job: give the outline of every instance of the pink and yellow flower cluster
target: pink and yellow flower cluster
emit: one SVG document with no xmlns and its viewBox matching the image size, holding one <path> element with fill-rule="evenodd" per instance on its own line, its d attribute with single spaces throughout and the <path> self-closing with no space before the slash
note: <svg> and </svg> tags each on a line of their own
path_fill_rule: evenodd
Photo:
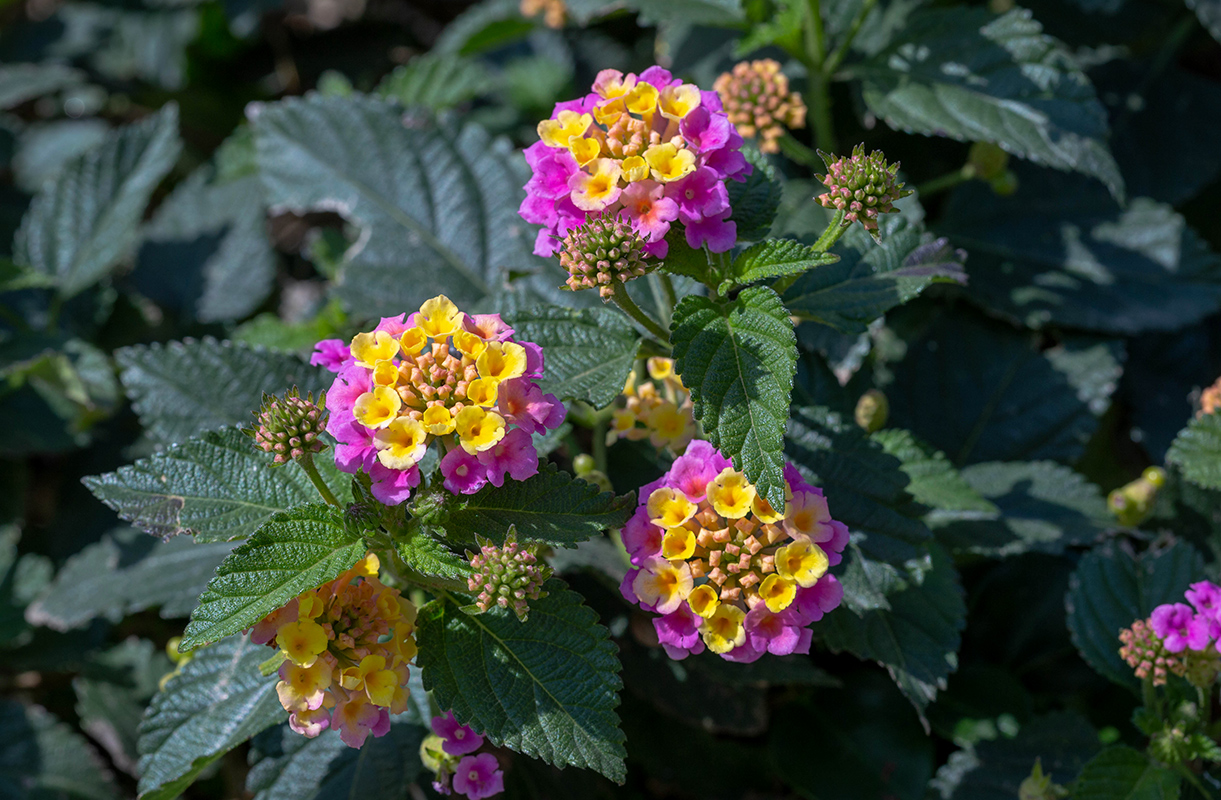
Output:
<svg viewBox="0 0 1221 800">
<path fill-rule="evenodd" d="M 635 368 L 629 375 L 622 393 L 623 404 L 614 410 L 607 438 L 608 445 L 621 438 L 632 440 L 648 439 L 655 448 L 667 448 L 676 455 L 682 454 L 699 430 L 693 414 L 693 406 L 689 392 L 674 369 L 672 358 L 652 357 L 645 362 L 649 380 L 641 381 Z"/>
<path fill-rule="evenodd" d="M 537 473 L 538 459 L 531 435 L 559 427 L 566 409 L 553 394 L 544 395 L 535 382 L 543 373 L 543 350 L 533 343 L 514 341 L 513 332 L 497 315 L 465 315 L 444 295 L 424 302 L 417 313 L 385 318 L 371 331 L 357 334 L 346 347 L 338 340 L 321 341 L 311 363 L 324 365 L 337 373 L 326 399 L 330 411 L 327 430 L 339 443 L 334 454 L 338 468 L 351 474 L 363 470 L 371 477 L 374 498 L 391 506 L 404 502 L 421 480 L 419 464 L 433 441 L 439 442 L 444 487 L 452 493 L 471 494 L 489 483 L 500 487 L 507 476 L 521 481 Z"/>
<path fill-rule="evenodd" d="M 251 631 L 252 641 L 276 647 L 283 655 L 276 689 L 282 706 L 290 713 L 289 721 L 291 729 L 312 739 L 329 727 L 337 730 L 345 744 L 359 749 L 370 734 L 378 738 L 389 731 L 391 714 L 401 713 L 407 709 L 408 664 L 417 652 L 414 637 L 416 608 L 395 589 L 382 584 L 378 578 L 379 558 L 370 554 L 331 582 L 302 594 L 255 625 Z"/>
<path fill-rule="evenodd" d="M 808 653 L 812 635 L 807 626 L 840 604 L 843 588 L 827 568 L 838 564 L 849 537 L 846 525 L 831 518 L 823 492 L 806 482 L 791 465 L 786 466 L 786 505 L 777 513 L 733 465 L 706 441 L 696 440 L 661 479 L 640 489 L 641 504 L 623 529 L 622 538 L 633 565 L 620 587 L 626 599 L 662 616 L 653 621 L 660 643 L 675 660 L 708 649 L 731 661 L 751 662 L 766 654 Z"/>
<path fill-rule="evenodd" d="M 609 215 L 629 219 L 634 230 L 646 240 L 645 254 L 662 259 L 668 251 L 665 236 L 676 221 L 683 224 L 688 245 L 695 248 L 706 245 L 713 253 L 731 250 L 737 238 L 725 183 L 726 179 L 744 180 L 752 168 L 740 151 L 743 141 L 723 110 L 719 95 L 675 79 L 668 70 L 655 66 L 638 75 L 607 69 L 599 73 L 587 97 L 557 104 L 551 118 L 538 124 L 539 141 L 524 151 L 533 172 L 519 213 L 526 221 L 544 226 L 536 241 L 534 253 L 547 257 L 557 252 L 562 238 L 571 230 L 585 224 L 589 215 Z"/>
<path fill-rule="evenodd" d="M 421 760 L 436 776 L 431 786 L 441 795 L 457 794 L 472 800 L 482 800 L 504 791 L 504 773 L 495 755 L 487 752 L 475 754 L 485 743 L 484 737 L 456 720 L 451 710 L 431 719 L 432 734 L 425 739 L 420 748 Z"/>
</svg>

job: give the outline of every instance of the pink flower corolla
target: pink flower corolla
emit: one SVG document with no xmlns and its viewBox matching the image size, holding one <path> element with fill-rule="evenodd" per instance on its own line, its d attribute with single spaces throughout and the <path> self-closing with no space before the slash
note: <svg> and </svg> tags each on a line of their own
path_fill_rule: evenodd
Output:
<svg viewBox="0 0 1221 800">
<path fill-rule="evenodd" d="M 351 361 L 348 345 L 343 340 L 337 339 L 321 340 L 316 344 L 309 363 L 314 366 L 322 366 L 332 373 L 337 373 Z"/>
<path fill-rule="evenodd" d="M 527 380 L 516 379 L 503 382 L 498 390 L 497 410 L 509 422 L 531 434 L 541 433 L 558 428 L 565 418 L 566 409 L 554 394 L 544 395 L 538 386 Z"/>
<path fill-rule="evenodd" d="M 660 643 L 669 657 L 675 660 L 683 660 L 689 655 L 697 655 L 703 652 L 706 648 L 700 634 L 701 617 L 694 614 L 687 605 L 683 604 L 676 610 L 666 615 L 652 620 Z"/>
<path fill-rule="evenodd" d="M 478 461 L 485 467 L 487 479 L 493 486 L 499 487 L 503 485 L 506 475 L 517 481 L 522 481 L 537 474 L 539 462 L 530 434 L 521 428 L 516 428 L 508 433 L 493 447 L 478 454 Z"/>
<path fill-rule="evenodd" d="M 468 727 L 457 722 L 452 710 L 442 715 L 431 718 L 431 730 L 443 740 L 443 751 L 451 755 L 466 755 L 474 752 L 484 745 L 484 737 Z"/>
<path fill-rule="evenodd" d="M 670 227 L 670 223 L 679 218 L 679 206 L 672 198 L 665 196 L 666 189 L 663 185 L 650 180 L 644 180 L 631 184 L 625 189 L 620 197 L 623 207 L 620 215 L 630 221 L 633 229 L 652 243 L 663 240 Z"/>
<path fill-rule="evenodd" d="M 468 453 L 461 448 L 455 448 L 444 456 L 440 463 L 445 489 L 453 494 L 473 494 L 483 487 L 488 481 L 487 467 L 481 463 L 477 455 Z"/>
<path fill-rule="evenodd" d="M 454 770 L 452 785 L 454 791 L 464 795 L 472 800 L 481 800 L 504 791 L 504 775 L 495 756 L 490 753 L 483 753 L 475 756 L 467 756 L 460 760 Z"/>
<path fill-rule="evenodd" d="M 372 704 L 363 694 L 348 693 L 339 688 L 338 692 L 345 696 L 337 704 L 333 713 L 331 723 L 338 731 L 343 742 L 353 748 L 360 748 L 370 734 L 376 737 L 384 736 L 390 729 L 389 709 Z"/>
<path fill-rule="evenodd" d="M 1154 633 L 1162 640 L 1166 650 L 1172 653 L 1178 653 L 1186 649 L 1193 637 L 1193 623 L 1196 616 L 1191 607 L 1181 603 L 1164 604 L 1155 608 L 1150 618 Z"/>
</svg>

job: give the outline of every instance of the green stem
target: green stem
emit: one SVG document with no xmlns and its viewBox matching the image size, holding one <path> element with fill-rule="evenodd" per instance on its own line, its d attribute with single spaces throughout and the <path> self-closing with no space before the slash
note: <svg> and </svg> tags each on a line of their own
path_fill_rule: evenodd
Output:
<svg viewBox="0 0 1221 800">
<path fill-rule="evenodd" d="M 1202 796 L 1211 800 L 1214 796 L 1192 771 L 1183 764 L 1180 763 L 1175 765 L 1176 769 Z"/>
<path fill-rule="evenodd" d="M 322 478 L 313 462 L 312 453 L 307 452 L 296 460 L 325 501 L 332 505 L 342 509 L 344 507 L 335 496 Z"/>
<path fill-rule="evenodd" d="M 810 116 L 814 129 L 816 146 L 825 151 L 834 152 L 838 150 L 830 110 L 829 86 L 824 68 L 826 60 L 825 31 L 821 15 L 820 0 L 807 0 L 807 19 L 805 29 L 805 63 L 808 74 L 808 83 L 807 92 L 810 103 Z"/>
<path fill-rule="evenodd" d="M 849 226 L 844 224 L 846 213 L 842 210 L 837 210 L 831 222 L 811 248 L 818 253 L 826 253 L 846 231 Z M 781 277 L 770 286 L 777 294 L 782 295 L 789 289 L 802 273 Z"/>
<path fill-rule="evenodd" d="M 862 27 L 866 18 L 876 5 L 878 0 L 864 0 L 845 37 L 836 50 L 828 59 L 824 67 L 824 74 L 830 76 L 834 74 L 846 57 L 854 40 Z"/>
<path fill-rule="evenodd" d="M 670 307 L 671 311 L 676 307 L 678 302 L 675 289 L 672 280 L 668 274 L 661 273 L 659 277 L 665 298 Z"/>
<path fill-rule="evenodd" d="M 592 447 L 593 451 L 592 455 L 595 462 L 595 468 L 604 475 L 607 474 L 607 447 L 606 443 L 608 424 L 606 419 L 600 417 L 596 422 L 592 430 Z"/>
<path fill-rule="evenodd" d="M 779 141 L 780 147 L 785 156 L 797 163 L 814 168 L 819 168 L 823 165 L 816 151 L 799 141 L 786 130 Z"/>
<path fill-rule="evenodd" d="M 928 181 L 916 187 L 917 192 L 922 199 L 936 193 L 950 189 L 973 178 L 974 172 L 970 165 L 965 165 L 959 169 Z"/>
<path fill-rule="evenodd" d="M 629 295 L 623 282 L 614 281 L 612 299 L 626 314 L 665 344 L 669 342 L 669 333 L 657 322 L 639 308 Z"/>
</svg>

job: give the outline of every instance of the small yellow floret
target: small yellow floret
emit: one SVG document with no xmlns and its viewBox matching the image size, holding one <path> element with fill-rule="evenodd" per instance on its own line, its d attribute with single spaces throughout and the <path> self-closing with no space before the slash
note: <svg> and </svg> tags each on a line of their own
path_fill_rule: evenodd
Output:
<svg viewBox="0 0 1221 800">
<path fill-rule="evenodd" d="M 621 175 L 624 181 L 628 183 L 636 182 L 648 178 L 650 173 L 648 164 L 642 156 L 631 156 L 623 160 L 621 164 Z"/>
<path fill-rule="evenodd" d="M 592 174 L 581 172 L 576 175 L 576 185 L 571 195 L 572 202 L 580 209 L 586 211 L 599 211 L 618 200 L 621 193 L 619 185 L 622 169 L 618 160 L 607 158 L 596 158 L 589 165 L 593 170 Z"/>
<path fill-rule="evenodd" d="M 635 114 L 645 115 L 655 111 L 658 102 L 659 92 L 652 84 L 642 82 L 637 84 L 633 90 L 626 96 L 625 103 L 628 111 Z"/>
<path fill-rule="evenodd" d="M 595 106 L 593 110 L 594 119 L 600 124 L 609 127 L 613 126 L 624 113 L 624 105 L 621 98 L 602 102 Z"/>
<path fill-rule="evenodd" d="M 591 162 L 601 154 L 601 145 L 597 140 L 588 138 L 573 138 L 569 144 L 569 149 L 579 166 L 583 167 Z"/>
<path fill-rule="evenodd" d="M 662 539 L 661 553 L 668 560 L 685 560 L 693 555 L 696 544 L 696 538 L 693 532 L 684 527 L 671 528 Z"/>
<path fill-rule="evenodd" d="M 374 553 L 370 552 L 363 558 L 356 562 L 349 571 L 355 576 L 362 577 L 377 577 L 380 569 L 380 561 L 378 556 Z"/>
<path fill-rule="evenodd" d="M 683 84 L 676 87 L 667 87 L 661 91 L 658 100 L 658 109 L 665 118 L 673 120 L 680 120 L 701 104 L 701 95 L 697 86 L 690 84 Z"/>
<path fill-rule="evenodd" d="M 403 332 L 399 338 L 400 345 L 403 353 L 410 355 L 415 355 L 422 351 L 429 341 L 427 335 L 423 330 L 418 327 L 412 327 Z"/>
<path fill-rule="evenodd" d="M 276 690 L 282 706 L 290 712 L 299 712 L 317 708 L 322 705 L 324 692 L 331 685 L 332 667 L 323 660 L 317 660 L 309 667 L 302 667 L 289 663 L 284 671 L 284 679 L 277 683 Z"/>
<path fill-rule="evenodd" d="M 743 622 L 746 614 L 736 606 L 726 603 L 719 606 L 712 615 L 701 624 L 701 631 L 703 639 L 708 648 L 718 654 L 726 653 L 743 644 L 746 638 L 746 632 Z"/>
<path fill-rule="evenodd" d="M 774 613 L 778 613 L 788 607 L 793 602 L 796 592 L 796 586 L 794 582 L 773 573 L 765 578 L 759 589 L 759 595 L 764 601 L 768 610 Z"/>
<path fill-rule="evenodd" d="M 590 114 L 582 114 L 569 110 L 560 111 L 555 120 L 544 120 L 538 123 L 537 130 L 540 138 L 548 147 L 567 148 L 572 138 L 582 136 L 594 121 Z"/>
<path fill-rule="evenodd" d="M 633 581 L 633 590 L 644 603 L 655 607 L 657 612 L 664 615 L 675 611 L 692 591 L 693 579 L 687 562 L 670 562 L 660 558 L 653 558 L 648 560 Z"/>
<path fill-rule="evenodd" d="M 276 644 L 295 665 L 302 667 L 309 667 L 313 665 L 320 654 L 327 649 L 328 637 L 322 626 L 311 620 L 301 620 L 281 626 L 277 633 Z"/>
<path fill-rule="evenodd" d="M 743 474 L 727 466 L 708 486 L 707 496 L 715 511 L 722 516 L 729 519 L 737 519 L 745 517 L 751 510 L 756 494 L 754 486 L 748 482 Z"/>
<path fill-rule="evenodd" d="M 778 575 L 794 581 L 803 588 L 812 587 L 827 571 L 829 564 L 827 556 L 819 546 L 803 536 L 797 538 L 789 545 L 779 548 L 775 554 L 775 567 Z"/>
<path fill-rule="evenodd" d="M 458 351 L 464 356 L 472 358 L 476 358 L 483 352 L 486 347 L 486 343 L 484 339 L 478 335 L 465 330 L 457 332 L 453 336 L 453 342 Z"/>
<path fill-rule="evenodd" d="M 662 357 L 649 357 L 646 363 L 648 373 L 653 380 L 663 380 L 673 375 L 673 359 Z"/>
<path fill-rule="evenodd" d="M 693 517 L 699 508 L 687 498 L 685 494 L 675 489 L 667 487 L 662 487 L 653 491 L 647 500 L 647 512 L 652 523 L 666 529 L 676 528 L 681 526 Z"/>
<path fill-rule="evenodd" d="M 309 591 L 298 596 L 298 620 L 312 620 L 320 615 L 325 608 L 325 603 L 317 595 L 315 591 Z"/>
<path fill-rule="evenodd" d="M 513 342 L 489 342 L 476 361 L 476 367 L 480 377 L 498 382 L 520 377 L 526 372 L 527 356 L 525 348 Z"/>
<path fill-rule="evenodd" d="M 704 584 L 693 589 L 688 596 L 687 601 L 690 608 L 698 617 L 708 618 L 714 615 L 720 603 L 716 590 L 709 584 Z"/>
<path fill-rule="evenodd" d="M 372 377 L 373 383 L 377 386 L 394 386 L 397 382 L 399 374 L 398 366 L 391 360 L 385 360 L 377 362 L 373 368 Z"/>
<path fill-rule="evenodd" d="M 449 409 L 441 405 L 436 405 L 426 409 L 423 415 L 422 423 L 428 432 L 436 436 L 446 435 L 454 430 L 455 424 L 453 417 Z"/>
<path fill-rule="evenodd" d="M 449 298 L 443 295 L 439 295 L 428 300 L 421 306 L 416 326 L 432 339 L 443 339 L 462 329 L 462 322 L 463 314 Z"/>
<path fill-rule="evenodd" d="M 376 386 L 372 392 L 367 392 L 359 396 L 355 402 L 353 409 L 356 420 L 369 428 L 378 429 L 388 426 L 396 417 L 402 405 L 401 396 L 393 389 L 386 386 Z"/>
<path fill-rule="evenodd" d="M 475 406 L 466 406 L 457 415 L 455 421 L 456 429 L 461 445 L 466 452 L 472 454 L 487 450 L 494 446 L 505 436 L 505 421 L 498 413 Z"/>
<path fill-rule="evenodd" d="M 755 517 L 762 523 L 776 523 L 784 518 L 784 514 L 776 512 L 768 501 L 762 496 L 757 495 L 752 503 L 752 511 Z"/>
<path fill-rule="evenodd" d="M 375 445 L 378 449 L 378 460 L 387 468 L 399 470 L 409 469 L 417 464 L 427 451 L 428 432 L 422 424 L 411 417 L 404 416 L 397 418 L 385 428 L 378 431 L 374 438 Z"/>
<path fill-rule="evenodd" d="M 391 359 L 399 352 L 399 342 L 393 337 L 384 331 L 358 333 L 353 339 L 350 346 L 350 353 L 359 365 L 372 368 L 379 361 Z"/>
<path fill-rule="evenodd" d="M 470 382 L 467 387 L 467 396 L 470 402 L 485 408 L 495 406 L 497 399 L 497 393 L 498 381 L 490 378 L 481 378 Z"/>
<path fill-rule="evenodd" d="M 666 142 L 649 147 L 644 157 L 651 169 L 651 173 L 655 180 L 665 183 L 678 180 L 695 170 L 695 156 L 690 150 L 677 148 L 674 144 Z"/>
</svg>

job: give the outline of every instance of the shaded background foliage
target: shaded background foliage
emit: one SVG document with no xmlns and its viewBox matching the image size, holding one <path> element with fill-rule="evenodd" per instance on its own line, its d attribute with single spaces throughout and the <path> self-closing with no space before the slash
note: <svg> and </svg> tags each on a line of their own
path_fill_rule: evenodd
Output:
<svg viewBox="0 0 1221 800">
<path fill-rule="evenodd" d="M 1217 578 L 1220 432 L 1212 419 L 1187 426 L 1200 390 L 1221 374 L 1221 162 L 1214 136 L 1221 118 L 1221 4 L 1207 0 L 1050 0 L 974 2 L 823 0 L 821 10 L 832 47 L 861 20 L 829 87 L 835 140 L 884 149 L 920 192 L 884 223 L 880 248 L 856 229 L 838 244 L 839 263 L 814 269 L 784 293 L 801 345 L 784 453 L 821 486 L 855 536 L 842 568 L 846 605 L 817 627 L 815 653 L 736 666 L 705 657 L 669 662 L 615 592 L 617 563 L 605 541 L 562 554 L 561 571 L 613 635 L 622 665 L 627 784 L 512 756 L 506 788 L 511 796 L 1011 798 L 1037 758 L 1061 784 L 1091 772 L 1148 797 L 1176 796 L 1179 783 L 1138 752 L 1103 745 L 1144 743 L 1129 720 L 1138 700 L 1114 633 L 1205 574 Z M 534 231 L 516 216 L 534 124 L 606 67 L 638 70 L 658 60 L 705 86 L 744 54 L 775 56 L 804 92 L 803 3 L 753 0 L 569 0 L 570 26 L 557 30 L 521 16 L 516 0 L 25 1 L 0 6 L 0 659 L 0 795 L 111 799 L 194 770 L 188 797 L 428 796 L 418 757 L 419 709 L 357 754 L 329 734 L 308 742 L 287 732 L 266 682 L 240 681 L 167 719 L 157 682 L 174 668 L 163 652 L 235 538 L 308 496 L 298 475 L 260 473 L 265 509 L 226 507 L 224 481 L 200 479 L 201 451 L 239 467 L 252 453 L 227 426 L 244 422 L 263 390 L 325 388 L 324 377 L 297 358 L 319 338 L 349 335 L 372 316 L 403 311 L 442 289 L 464 305 L 500 310 L 543 339 L 556 319 L 580 320 L 581 339 L 549 357 L 551 389 L 609 400 L 637 337 L 589 297 L 560 293 L 557 267 L 530 254 Z M 771 234 L 811 242 L 827 223 L 809 167 L 782 156 L 770 159 L 781 193 Z M 1104 494 L 1168 458 L 1174 464 L 1152 520 L 1124 530 L 1107 513 Z M 180 690 L 262 657 L 231 637 L 173 680 Z M 972 142 L 993 142 L 1012 154 L 1009 194 L 962 172 Z M 627 441 L 610 448 L 611 480 L 623 492 L 661 471 L 649 449 Z M 869 435 L 850 422 L 858 396 L 876 386 L 890 397 L 891 426 Z M 965 250 L 967 286 L 931 285 L 897 270 L 956 260 Z M 604 376 L 572 371 L 593 353 L 610 353 Z M 552 456 L 565 467 L 589 436 L 581 430 Z M 541 300 L 587 310 L 531 315 L 522 311 Z M 164 474 L 193 487 L 188 498 L 157 488 Z M 91 492 L 139 528 L 177 537 L 163 542 L 122 524 Z M 205 763 L 162 742 L 194 738 Z"/>
</svg>

